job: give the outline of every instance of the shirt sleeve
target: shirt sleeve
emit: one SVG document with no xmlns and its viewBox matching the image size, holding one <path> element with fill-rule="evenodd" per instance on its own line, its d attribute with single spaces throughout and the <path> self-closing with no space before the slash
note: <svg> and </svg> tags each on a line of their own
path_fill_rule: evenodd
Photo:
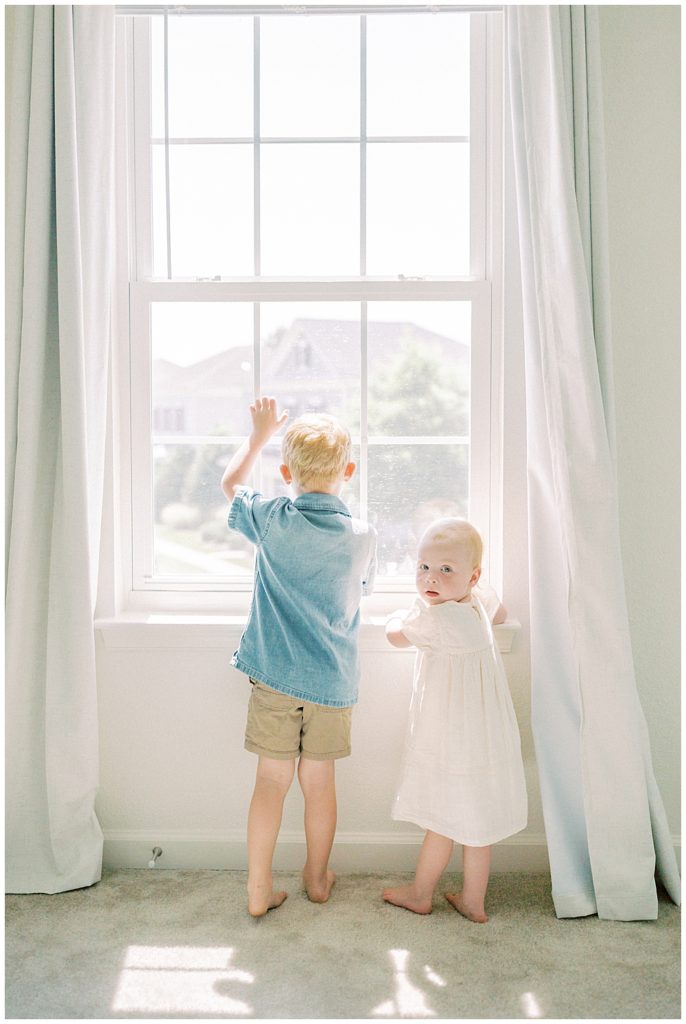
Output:
<svg viewBox="0 0 686 1024">
<path fill-rule="evenodd" d="M 418 649 L 438 649 L 440 645 L 440 627 L 430 607 L 417 600 L 406 616 L 402 624 L 401 629 L 406 638 Z"/>
<path fill-rule="evenodd" d="M 241 486 L 236 488 L 233 500 L 229 509 L 228 520 L 228 526 L 244 535 L 247 539 L 256 545 L 260 544 L 266 535 L 272 517 L 278 506 L 288 499 L 279 498 L 275 499 L 265 499 L 260 493 L 246 486 Z"/>
<path fill-rule="evenodd" d="M 501 601 L 496 591 L 485 581 L 480 581 L 473 589 L 473 593 L 482 604 L 491 623 L 501 605 Z"/>
<path fill-rule="evenodd" d="M 370 551 L 369 562 L 367 570 L 362 586 L 362 592 L 363 596 L 369 596 L 373 591 L 377 569 L 377 534 L 373 527 L 369 526 Z"/>
</svg>

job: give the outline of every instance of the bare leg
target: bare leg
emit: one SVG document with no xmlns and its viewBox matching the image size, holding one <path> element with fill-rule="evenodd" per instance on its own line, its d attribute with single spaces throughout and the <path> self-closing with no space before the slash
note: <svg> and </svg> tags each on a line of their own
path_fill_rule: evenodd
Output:
<svg viewBox="0 0 686 1024">
<path fill-rule="evenodd" d="M 295 760 L 280 760 L 259 756 L 255 786 L 248 816 L 248 908 L 251 915 L 256 917 L 263 916 L 267 911 L 280 905 L 287 898 L 287 892 L 273 892 L 272 869 L 272 859 L 281 822 L 284 800 L 293 778 L 295 765 Z"/>
<path fill-rule="evenodd" d="M 414 880 L 411 885 L 383 890 L 383 897 L 386 901 L 421 914 L 430 914 L 432 909 L 432 899 L 435 888 L 450 859 L 453 848 L 453 840 L 427 830 L 419 856 Z"/>
<path fill-rule="evenodd" d="M 485 910 L 485 897 L 489 878 L 491 858 L 491 847 L 475 847 L 463 846 L 463 890 L 458 893 L 446 893 L 446 899 L 464 916 L 475 923 L 485 923 L 489 920 Z"/>
<path fill-rule="evenodd" d="M 298 768 L 298 775 L 305 802 L 305 816 L 304 820 L 307 848 L 307 858 L 303 873 L 303 881 L 310 901 L 323 903 L 328 900 L 335 878 L 335 873 L 327 868 L 334 838 L 337 819 L 337 809 L 335 785 L 335 760 L 319 761 L 301 757 Z"/>
</svg>

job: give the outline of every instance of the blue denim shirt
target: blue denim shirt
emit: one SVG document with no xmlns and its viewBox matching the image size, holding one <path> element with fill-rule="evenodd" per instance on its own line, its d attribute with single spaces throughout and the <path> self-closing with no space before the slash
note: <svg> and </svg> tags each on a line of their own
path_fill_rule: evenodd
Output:
<svg viewBox="0 0 686 1024">
<path fill-rule="evenodd" d="M 359 664 L 357 648 L 360 597 L 372 591 L 376 565 L 376 534 L 373 527 L 353 518 L 340 497 L 322 493 L 306 493 L 293 500 L 284 496 L 269 500 L 246 486 L 237 489 L 229 511 L 228 524 L 256 545 L 255 581 L 250 613 L 232 664 L 241 671 L 275 689 L 310 702 L 333 707 L 345 707 L 356 703 L 358 695 Z"/>
</svg>

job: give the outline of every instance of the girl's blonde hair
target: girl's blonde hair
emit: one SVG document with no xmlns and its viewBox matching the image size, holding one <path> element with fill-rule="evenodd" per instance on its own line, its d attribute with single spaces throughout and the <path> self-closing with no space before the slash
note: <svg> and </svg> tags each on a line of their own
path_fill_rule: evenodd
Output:
<svg viewBox="0 0 686 1024">
<path fill-rule="evenodd" d="M 282 445 L 282 460 L 299 486 L 317 487 L 329 485 L 340 477 L 350 461 L 351 439 L 348 429 L 332 416 L 325 414 L 305 414 L 291 423 L 284 435 Z"/>
<path fill-rule="evenodd" d="M 434 521 L 427 528 L 421 538 L 420 544 L 430 541 L 441 543 L 451 543 L 466 548 L 472 561 L 472 568 L 480 568 L 483 554 L 483 543 L 480 534 L 467 520 L 456 517 L 446 517 Z"/>
</svg>

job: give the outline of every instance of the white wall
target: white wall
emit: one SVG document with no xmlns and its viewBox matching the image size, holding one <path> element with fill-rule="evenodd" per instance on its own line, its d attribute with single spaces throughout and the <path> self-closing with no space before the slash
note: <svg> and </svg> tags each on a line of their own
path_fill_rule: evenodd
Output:
<svg viewBox="0 0 686 1024">
<path fill-rule="evenodd" d="M 677 430 L 678 426 L 678 131 L 678 10 L 652 7 L 602 7 L 601 24 L 607 115 L 611 247 L 622 527 L 633 640 L 643 704 L 648 719 L 657 775 L 674 833 L 679 827 L 678 721 L 679 679 Z M 155 842 L 164 848 L 163 866 L 245 866 L 244 830 L 256 759 L 241 748 L 249 683 L 229 666 L 233 636 L 210 633 L 200 641 L 181 627 L 170 640 L 110 638 L 108 647 L 99 636 L 98 663 L 102 763 L 98 813 L 106 835 L 106 858 L 110 863 L 144 865 Z M 354 716 L 353 757 L 339 762 L 339 828 L 333 863 L 343 869 L 412 867 L 420 832 L 389 819 L 410 690 L 412 654 L 387 650 L 377 629 L 368 628 L 363 634 L 361 698 Z M 496 849 L 495 868 L 539 869 L 545 866 L 542 815 L 529 725 L 528 613 L 522 397 L 515 387 L 506 403 L 504 594 L 507 604 L 524 625 L 506 664 L 521 728 L 530 795 L 528 830 Z M 297 867 L 302 861 L 302 802 L 295 786 L 287 801 L 276 867 Z M 506 376 L 521 375 L 519 339 L 513 334 L 506 345 Z"/>
<path fill-rule="evenodd" d="M 184 638 L 181 632 L 155 640 L 148 630 L 142 634 L 116 632 L 98 643 L 101 773 L 98 813 L 106 835 L 106 863 L 143 867 L 157 843 L 165 850 L 163 866 L 245 867 L 245 823 L 257 758 L 242 749 L 249 682 L 228 664 L 239 633 L 227 630 L 210 641 L 212 648 Z M 412 867 L 421 834 L 415 827 L 390 821 L 389 813 L 397 774 L 411 686 L 413 653 L 389 650 L 380 626 L 363 629 L 361 698 L 353 717 L 353 757 L 338 762 L 339 824 L 334 866 L 356 870 Z M 530 829 L 497 854 L 495 868 L 546 867 L 540 816 L 534 804 Z M 276 867 L 295 868 L 302 865 L 302 799 L 295 784 L 287 800 Z M 525 645 L 520 641 L 519 653 L 508 655 L 511 683 L 521 721 L 531 791 L 537 791 L 528 726 L 528 677 Z"/>
<path fill-rule="evenodd" d="M 651 736 L 654 766 L 673 834 L 680 829 L 680 459 L 680 8 L 676 6 L 604 6 L 599 7 L 604 87 L 612 309 L 617 420 L 621 529 L 631 630 L 638 685 Z"/>
</svg>

